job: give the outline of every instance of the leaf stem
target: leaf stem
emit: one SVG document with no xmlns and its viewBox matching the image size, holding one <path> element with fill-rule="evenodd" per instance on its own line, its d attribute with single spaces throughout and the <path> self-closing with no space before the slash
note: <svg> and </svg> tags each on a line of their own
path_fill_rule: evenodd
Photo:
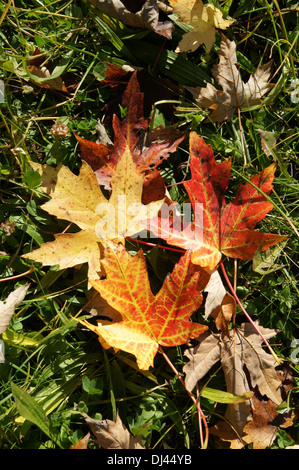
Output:
<svg viewBox="0 0 299 470">
<path fill-rule="evenodd" d="M 209 432 L 207 422 L 203 412 L 200 406 L 200 404 L 196 397 L 187 389 L 184 381 L 178 371 L 163 350 L 161 346 L 159 346 L 159 351 L 160 351 L 164 358 L 171 368 L 182 384 L 190 398 L 194 402 L 199 413 L 200 418 L 200 429 L 201 445 L 202 449 L 208 448 L 207 447 Z M 205 427 L 205 441 L 203 441 L 203 435 L 201 425 L 201 418 L 203 422 Z"/>
<path fill-rule="evenodd" d="M 229 287 L 236 301 L 244 314 L 248 320 L 257 332 L 264 342 L 268 348 L 274 358 L 279 365 L 281 361 L 273 350 L 266 338 L 264 336 L 257 327 L 249 315 L 244 308 L 239 299 L 229 279 L 222 261 L 220 261 L 221 268 L 224 276 Z"/>
<path fill-rule="evenodd" d="M 150 247 L 154 247 L 158 246 L 159 249 L 164 249 L 170 251 L 172 251 L 184 254 L 186 250 L 182 250 L 169 247 L 165 246 L 158 245 L 153 243 L 146 242 L 141 240 L 132 238 L 130 237 L 126 237 L 126 240 L 137 243 L 143 244 Z"/>
</svg>

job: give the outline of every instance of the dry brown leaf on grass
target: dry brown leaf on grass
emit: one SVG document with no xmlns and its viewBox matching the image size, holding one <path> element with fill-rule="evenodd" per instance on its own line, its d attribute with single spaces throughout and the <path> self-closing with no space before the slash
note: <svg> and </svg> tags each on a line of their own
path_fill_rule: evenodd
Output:
<svg viewBox="0 0 299 470">
<path fill-rule="evenodd" d="M 243 430 L 244 433 L 241 439 L 248 444 L 253 444 L 253 449 L 264 449 L 272 445 L 276 437 L 277 430 L 279 426 L 283 428 L 290 426 L 294 424 L 294 413 L 290 412 L 286 416 L 277 414 L 277 405 L 271 400 L 260 400 L 256 397 L 253 397 L 253 404 L 252 409 L 253 419 L 247 423 Z"/>
<path fill-rule="evenodd" d="M 204 377 L 214 364 L 221 361 L 226 383 L 227 392 L 237 395 L 242 395 L 257 387 L 260 394 L 266 396 L 278 405 L 282 402 L 281 393 L 281 381 L 274 367 L 278 365 L 272 355 L 266 353 L 262 347 L 262 339 L 250 323 L 243 323 L 240 329 L 231 330 L 229 339 L 222 334 L 210 334 L 204 333 L 198 346 L 187 350 L 185 354 L 190 361 L 183 368 L 186 375 L 185 383 L 188 390 L 192 391 L 197 382 Z M 243 428 L 251 417 L 251 405 L 250 400 L 236 404 L 228 405 L 225 418 L 238 433 L 242 433 Z M 267 340 L 278 332 L 257 325 L 261 332 Z"/>
<path fill-rule="evenodd" d="M 155 0 L 146 0 L 148 1 L 133 0 L 129 2 L 117 0 L 89 0 L 93 5 L 107 15 L 117 19 L 127 25 L 139 28 L 151 30 L 167 38 L 171 38 L 174 26 L 172 22 L 168 20 L 166 15 L 162 13 L 168 13 L 167 6 L 162 2 Z"/>
<path fill-rule="evenodd" d="M 211 275 L 209 282 L 205 289 L 208 294 L 205 301 L 205 321 L 209 316 L 213 316 L 215 319 L 215 324 L 217 329 L 222 331 L 223 335 L 229 337 L 230 335 L 228 328 L 228 325 L 232 318 L 234 318 L 236 314 L 236 302 L 234 298 L 226 291 L 218 271 L 214 271 Z"/>
<path fill-rule="evenodd" d="M 265 449 L 271 446 L 275 439 L 279 428 L 285 428 L 294 425 L 295 415 L 292 409 L 287 414 L 279 414 L 277 411 L 277 405 L 270 399 L 266 400 L 253 396 L 252 399 L 252 414 L 251 418 L 244 427 L 243 431 L 236 433 L 230 424 L 225 421 L 220 421 L 210 429 L 211 434 L 219 437 L 221 441 L 229 443 L 231 449 L 240 449 L 246 445 L 252 444 L 253 449 Z"/>
<path fill-rule="evenodd" d="M 0 302 L 0 334 L 2 334 L 8 327 L 15 310 L 16 306 L 18 306 L 24 299 L 26 294 L 29 287 L 29 283 L 25 285 L 21 286 L 16 289 L 10 293 L 6 299 Z"/>
<path fill-rule="evenodd" d="M 144 449 L 144 446 L 142 446 L 142 436 L 132 436 L 128 430 L 124 425 L 118 413 L 117 415 L 116 422 L 115 422 L 108 419 L 104 420 L 97 420 L 90 418 L 87 414 L 83 413 L 82 415 L 85 419 L 86 423 L 90 426 L 91 430 L 96 438 L 96 442 L 101 448 L 108 449 Z"/>
<path fill-rule="evenodd" d="M 221 11 L 212 5 L 204 5 L 201 0 L 169 0 L 170 5 L 173 7 L 173 13 L 178 14 L 180 18 L 177 20 L 194 27 L 193 30 L 184 34 L 175 52 L 182 52 L 195 51 L 201 44 L 205 43 L 208 53 L 215 41 L 216 33 L 216 28 L 225 29 L 231 25 L 235 20 L 226 20 L 224 19 Z"/>
<path fill-rule="evenodd" d="M 218 89 L 213 85 L 208 83 L 206 87 L 188 87 L 198 105 L 203 108 L 210 108 L 212 112 L 209 117 L 214 121 L 219 122 L 231 119 L 238 108 L 240 109 L 261 104 L 261 98 L 268 92 L 271 87 L 269 82 L 272 63 L 274 61 L 270 61 L 266 64 L 258 67 L 255 73 L 251 74 L 249 79 L 245 84 L 242 80 L 239 69 L 236 52 L 236 43 L 227 39 L 223 34 L 219 53 L 219 64 L 215 64 L 212 68 L 212 73 L 216 81 L 223 89 Z"/>
<path fill-rule="evenodd" d="M 0 302 L 0 335 L 5 332 L 8 327 L 14 313 L 15 309 L 24 299 L 26 294 L 29 287 L 29 283 L 25 285 L 21 286 L 16 289 L 8 295 L 6 299 Z M 4 355 L 4 351 L 0 346 L 0 363 L 5 361 Z"/>
<path fill-rule="evenodd" d="M 87 449 L 88 443 L 90 436 L 90 432 L 88 432 L 83 438 L 79 440 L 74 444 L 69 447 L 69 449 Z"/>
</svg>

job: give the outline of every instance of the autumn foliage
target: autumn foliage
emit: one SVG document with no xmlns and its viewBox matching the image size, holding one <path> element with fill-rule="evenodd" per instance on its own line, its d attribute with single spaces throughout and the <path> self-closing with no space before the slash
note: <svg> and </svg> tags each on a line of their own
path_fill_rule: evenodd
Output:
<svg viewBox="0 0 299 470">
<path fill-rule="evenodd" d="M 50 214 L 70 222 L 77 229 L 56 234 L 55 240 L 44 244 L 39 249 L 22 256 L 46 265 L 57 265 L 64 269 L 88 262 L 88 283 L 114 311 L 118 312 L 119 318 L 106 314 L 107 320 L 99 320 L 95 326 L 82 317 L 80 323 L 97 334 L 103 347 L 126 351 L 136 357 L 138 368 L 146 370 L 153 366 L 155 357 L 160 348 L 185 345 L 192 339 L 200 339 L 203 332 L 205 340 L 197 351 L 189 353 L 190 362 L 186 368 L 190 392 L 203 373 L 196 372 L 206 346 L 211 345 L 218 350 L 211 353 L 211 364 L 219 360 L 226 364 L 226 356 L 221 353 L 229 354 L 227 340 L 235 337 L 235 329 L 228 326 L 236 315 L 235 298 L 225 291 L 210 310 L 215 316 L 217 335 L 211 336 L 207 326 L 196 321 L 200 316 L 197 311 L 203 304 L 203 291 L 214 294 L 208 284 L 225 258 L 252 260 L 259 249 L 265 250 L 285 239 L 283 235 L 263 233 L 255 228 L 274 207 L 267 197 L 271 193 L 276 167 L 274 163 L 246 181 L 228 201 L 226 196 L 231 176 L 231 159 L 216 161 L 211 147 L 196 132 L 191 132 L 189 139 L 191 176 L 183 184 L 193 209 L 199 204 L 203 213 L 201 220 L 193 220 L 180 231 L 174 225 L 173 216 L 162 218 L 162 204 L 171 205 L 159 167 L 178 147 L 186 135 L 170 127 L 149 128 L 149 120 L 143 117 L 143 98 L 135 71 L 132 75 L 121 101 L 127 109 L 126 117 L 122 121 L 114 115 L 113 121 L 114 141 L 112 145 L 92 142 L 75 135 L 80 147 L 82 166 L 77 176 L 61 164 L 56 168 L 32 163 L 33 168 L 39 170 L 42 178 L 42 188 L 50 199 L 41 207 Z M 134 257 L 126 250 L 125 241 L 138 233 L 136 226 L 140 223 L 144 228 L 149 221 L 152 232 L 166 247 L 170 245 L 183 254 L 167 277 L 157 294 L 153 294 L 148 276 L 146 261 L 142 249 Z M 279 391 L 272 388 L 278 384 L 273 357 L 264 354 L 265 363 L 260 371 L 258 384 L 264 385 L 263 374 L 265 367 L 272 380 L 263 390 L 272 390 L 271 399 L 278 401 Z M 247 398 L 246 405 L 234 405 L 230 410 L 230 417 L 241 433 L 246 421 L 236 421 L 236 416 L 243 408 L 248 414 L 249 402 Z M 236 395 L 249 391 L 249 385 L 239 390 L 232 376 L 234 370 L 227 379 L 230 392 Z M 251 344 L 255 344 L 257 333 L 254 328 L 250 333 Z M 130 215 L 129 207 L 138 207 L 139 212 Z M 140 139 L 139 129 L 144 129 L 145 138 Z M 120 212 L 119 200 L 125 201 Z M 142 233 L 145 242 L 148 233 Z"/>
</svg>

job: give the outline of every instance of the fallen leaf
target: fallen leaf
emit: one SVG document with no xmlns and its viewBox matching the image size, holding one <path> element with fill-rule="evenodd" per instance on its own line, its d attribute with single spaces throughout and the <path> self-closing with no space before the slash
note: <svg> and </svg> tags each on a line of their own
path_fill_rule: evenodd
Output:
<svg viewBox="0 0 299 470">
<path fill-rule="evenodd" d="M 124 425 L 117 412 L 116 422 L 112 421 L 108 419 L 104 420 L 97 420 L 90 418 L 87 414 L 83 413 L 82 414 L 85 419 L 86 423 L 90 426 L 91 430 L 96 438 L 96 442 L 101 448 L 108 449 L 144 449 L 144 446 L 142 446 L 142 436 L 132 436 L 128 430 Z"/>
<path fill-rule="evenodd" d="M 185 354 L 189 361 L 182 369 L 186 375 L 185 382 L 187 390 L 192 391 L 198 381 L 206 375 L 213 365 L 220 361 L 222 366 L 226 382 L 227 392 L 237 395 L 242 395 L 257 387 L 260 394 L 266 396 L 278 405 L 282 402 L 281 391 L 281 382 L 275 367 L 278 365 L 272 355 L 265 352 L 262 346 L 262 340 L 260 336 L 250 323 L 243 323 L 239 329 L 231 329 L 229 339 L 222 334 L 204 334 L 200 340 L 199 345 L 186 351 Z M 225 418 L 236 432 L 241 433 L 251 414 L 251 408 L 250 401 L 237 404 L 228 405 Z M 260 332 L 268 339 L 274 336 L 277 331 L 264 328 L 256 324 Z"/>
<path fill-rule="evenodd" d="M 184 344 L 191 338 L 195 338 L 205 331 L 208 327 L 189 321 L 191 314 L 195 312 L 201 304 L 202 300 L 200 277 L 200 273 L 190 262 L 190 257 L 187 252 L 175 266 L 173 272 L 167 276 L 162 287 L 155 297 L 152 292 L 149 283 L 145 258 L 141 250 L 132 258 L 122 245 L 111 244 L 109 249 L 106 249 L 105 258 L 103 262 L 107 278 L 99 281 L 91 281 L 92 285 L 111 306 L 122 314 L 122 322 L 100 322 L 95 326 L 86 321 L 81 321 L 82 324 L 99 335 L 99 340 L 104 348 L 113 347 L 115 351 L 120 349 L 136 356 L 138 368 L 146 370 L 152 365 L 160 345 L 169 347 Z"/>
<path fill-rule="evenodd" d="M 112 177 L 115 173 L 116 166 L 123 153 L 127 147 L 130 149 L 136 168 L 137 173 L 142 174 L 146 177 L 146 185 L 143 192 L 142 199 L 142 203 L 148 203 L 154 201 L 156 196 L 157 191 L 153 194 L 150 183 L 151 179 L 155 186 L 158 182 L 160 196 L 163 192 L 163 198 L 166 190 L 163 180 L 159 178 L 156 168 L 172 153 L 176 151 L 178 146 L 185 136 L 185 134 L 170 126 L 165 127 L 160 126 L 148 131 L 149 119 L 144 118 L 143 113 L 143 104 L 144 96 L 141 92 L 137 77 L 137 73 L 133 72 L 125 91 L 122 96 L 121 105 L 127 109 L 126 117 L 121 121 L 114 114 L 113 119 L 114 145 L 106 145 L 102 143 L 95 143 L 87 140 L 75 135 L 80 145 L 81 154 L 81 158 L 87 162 L 95 172 L 99 183 L 107 190 L 111 189 L 110 182 Z M 146 131 L 144 136 L 141 140 L 139 133 L 142 128 Z"/>
<path fill-rule="evenodd" d="M 265 400 L 254 395 L 251 401 L 251 415 L 250 419 L 244 427 L 242 431 L 238 434 L 229 426 L 227 422 L 220 422 L 218 423 L 210 429 L 211 433 L 219 437 L 221 441 L 228 441 L 231 449 L 239 449 L 249 444 L 252 444 L 253 449 L 266 449 L 272 445 L 276 437 L 278 429 L 293 426 L 295 417 L 292 409 L 286 415 L 277 413 L 277 405 L 271 399 Z"/>
<path fill-rule="evenodd" d="M 166 19 L 165 21 L 161 21 L 160 16 L 160 7 L 162 11 L 162 15 L 165 9 L 165 5 L 161 2 L 154 0 L 140 1 L 136 0 L 131 2 L 130 9 L 125 6 L 127 2 L 118 0 L 89 0 L 93 5 L 107 15 L 117 19 L 125 24 L 136 28 L 149 29 L 169 39 L 171 38 L 173 29 L 174 27 L 172 22 Z M 160 6 L 161 3 L 164 7 L 163 10 Z"/>
<path fill-rule="evenodd" d="M 174 8 L 172 12 L 179 15 L 179 21 L 183 22 L 193 27 L 193 30 L 184 34 L 175 52 L 182 52 L 195 51 L 201 44 L 205 44 L 208 52 L 209 52 L 216 38 L 216 28 L 223 29 L 223 30 L 229 27 L 235 20 L 227 20 L 223 19 L 222 12 L 213 5 L 204 5 L 201 0 L 169 0 L 170 5 Z"/>
<path fill-rule="evenodd" d="M 205 321 L 209 316 L 213 316 L 215 319 L 215 325 L 217 329 L 222 331 L 225 336 L 229 337 L 229 332 L 228 325 L 232 318 L 234 318 L 236 314 L 236 302 L 234 298 L 231 294 L 227 293 L 225 289 L 221 278 L 217 270 L 211 274 L 208 284 L 205 289 L 208 294 L 205 301 Z"/>
<path fill-rule="evenodd" d="M 69 449 L 87 449 L 88 443 L 90 436 L 90 432 L 88 432 L 83 438 L 79 440 L 74 444 L 69 447 Z"/>
<path fill-rule="evenodd" d="M 21 256 L 47 265 L 59 265 L 61 269 L 71 267 L 87 262 L 89 267 L 88 279 L 98 279 L 102 273 L 102 267 L 100 261 L 104 254 L 105 244 L 106 239 L 113 239 L 123 241 L 125 236 L 133 236 L 138 230 L 138 222 L 139 218 L 143 219 L 148 210 L 158 212 L 163 201 L 157 201 L 145 206 L 141 202 L 143 186 L 143 176 L 136 173 L 136 168 L 130 152 L 127 147 L 122 154 L 111 182 L 112 191 L 108 201 L 102 193 L 95 174 L 84 160 L 78 176 L 72 173 L 67 167 L 60 164 L 55 170 L 45 165 L 33 164 L 34 169 L 39 169 L 42 179 L 42 186 L 52 198 L 40 207 L 58 218 L 67 220 L 81 228 L 80 232 L 57 234 L 53 242 L 44 243 L 40 248 L 30 253 Z"/>
<path fill-rule="evenodd" d="M 189 87 L 187 88 L 192 94 L 199 107 L 213 109 L 209 117 L 212 121 L 221 122 L 230 120 L 238 109 L 247 108 L 261 103 L 261 98 L 268 92 L 271 87 L 269 80 L 271 71 L 272 61 L 257 68 L 255 73 L 251 75 L 247 83 L 243 83 L 240 73 L 236 53 L 236 43 L 222 36 L 221 46 L 218 53 L 219 57 L 219 64 L 212 66 L 212 74 L 222 89 L 220 90 L 213 85 L 208 83 L 206 87 Z"/>
<path fill-rule="evenodd" d="M 183 182 L 184 186 L 187 190 L 194 214 L 194 221 L 182 226 L 181 222 L 167 213 L 147 222 L 147 226 L 154 235 L 167 241 L 167 243 L 187 250 L 191 250 L 193 263 L 213 272 L 221 260 L 222 254 L 229 257 L 245 260 L 253 259 L 256 251 L 262 245 L 263 251 L 287 238 L 286 236 L 257 232 L 254 228 L 274 206 L 261 193 L 259 189 L 267 195 L 270 194 L 277 164 L 272 164 L 256 175 L 252 176 L 250 180 L 257 188 L 248 183 L 240 186 L 234 199 L 226 205 L 225 196 L 230 174 L 231 158 L 217 164 L 210 145 L 206 145 L 203 139 L 194 132 L 190 132 L 191 180 Z"/>
<path fill-rule="evenodd" d="M 215 309 L 219 309 L 226 294 L 226 290 L 224 286 L 221 278 L 218 271 L 214 271 L 211 275 L 209 282 L 205 289 L 208 294 L 205 303 L 205 321 L 212 313 Z"/>
<path fill-rule="evenodd" d="M 242 432 L 246 434 L 241 438 L 248 444 L 252 443 L 254 449 L 264 449 L 271 446 L 276 436 L 277 427 L 275 425 L 271 424 L 278 414 L 276 410 L 277 406 L 275 403 L 270 400 L 259 400 L 255 397 L 253 397 L 252 404 L 252 409 L 253 419 L 246 424 Z"/>
<path fill-rule="evenodd" d="M 23 301 L 26 295 L 27 291 L 29 287 L 29 283 L 25 285 L 21 286 L 16 289 L 10 293 L 6 299 L 0 302 L 0 334 L 6 331 L 13 315 L 16 307 Z"/>
<path fill-rule="evenodd" d="M 60 64 L 51 71 L 51 62 L 45 58 L 44 53 L 43 55 L 37 47 L 33 53 L 33 57 L 27 67 L 25 63 L 23 65 L 26 72 L 32 82 L 42 88 L 45 88 L 63 92 L 69 92 L 77 87 L 78 83 L 74 74 L 70 72 L 65 71 L 69 59 L 65 58 L 61 59 Z"/>
</svg>

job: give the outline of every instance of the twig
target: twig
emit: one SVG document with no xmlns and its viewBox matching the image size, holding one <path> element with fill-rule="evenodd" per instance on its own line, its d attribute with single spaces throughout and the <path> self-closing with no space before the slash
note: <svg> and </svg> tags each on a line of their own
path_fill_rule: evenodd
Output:
<svg viewBox="0 0 299 470">
<path fill-rule="evenodd" d="M 268 348 L 274 358 L 279 365 L 281 361 L 273 350 L 269 343 L 262 333 L 260 331 L 251 318 L 244 308 L 239 299 L 228 277 L 222 261 L 220 261 L 221 268 L 224 276 L 229 287 L 236 301 L 244 314 L 248 320 L 262 339 Z"/>
<path fill-rule="evenodd" d="M 18 279 L 22 277 L 24 277 L 32 273 L 34 270 L 35 269 L 34 266 L 30 266 L 30 269 L 27 271 L 18 275 L 8 277 L 0 279 L 0 282 L 10 281 L 13 280 Z"/>
<path fill-rule="evenodd" d="M 203 440 L 203 436 L 202 429 L 201 429 L 200 430 L 201 442 L 201 446 L 203 449 L 207 447 L 209 432 L 207 422 L 199 402 L 196 398 L 186 387 L 185 383 L 183 379 L 179 373 L 166 354 L 160 346 L 159 349 L 164 358 L 180 381 L 191 399 L 195 404 L 201 418 L 204 424 L 205 428 L 205 441 Z M 200 428 L 201 428 L 201 420 L 200 421 Z"/>
<path fill-rule="evenodd" d="M 170 251 L 172 251 L 184 254 L 186 250 L 182 250 L 169 247 L 156 244 L 147 242 L 137 239 L 132 238 L 130 237 L 126 237 L 126 240 L 137 243 L 143 244 L 150 247 L 154 247 L 158 246 L 159 249 L 164 249 Z"/>
</svg>

